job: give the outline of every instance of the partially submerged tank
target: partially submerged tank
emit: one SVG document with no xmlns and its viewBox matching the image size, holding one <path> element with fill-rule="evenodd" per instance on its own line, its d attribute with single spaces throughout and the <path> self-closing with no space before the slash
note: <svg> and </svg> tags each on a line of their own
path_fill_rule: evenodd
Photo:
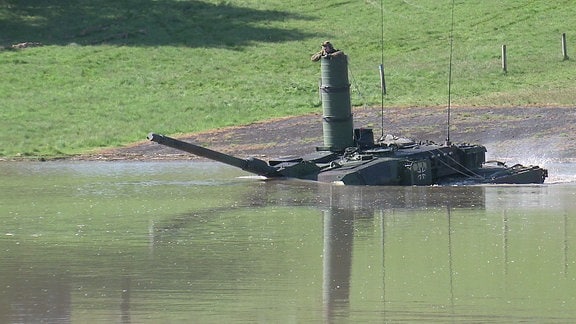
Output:
<svg viewBox="0 0 576 324">
<path fill-rule="evenodd" d="M 548 175 L 547 170 L 537 166 L 525 166 L 518 164 L 510 166 L 498 161 L 485 161 L 486 148 L 480 145 L 464 144 L 453 144 L 448 140 L 443 144 L 436 144 L 432 142 L 419 142 L 409 139 L 387 135 L 375 140 L 373 130 L 366 128 L 354 128 L 350 96 L 350 84 L 348 78 L 347 57 L 339 50 L 336 54 L 324 53 L 316 58 L 321 62 L 321 78 L 320 91 L 323 109 L 323 147 L 317 147 L 308 154 L 298 157 L 279 158 L 266 161 L 255 158 L 242 159 L 193 144 L 162 135 L 150 133 L 148 139 L 157 143 L 240 168 L 248 172 L 269 178 L 293 178 L 348 185 L 395 186 L 469 184 L 493 183 L 498 184 L 542 184 Z"/>
</svg>

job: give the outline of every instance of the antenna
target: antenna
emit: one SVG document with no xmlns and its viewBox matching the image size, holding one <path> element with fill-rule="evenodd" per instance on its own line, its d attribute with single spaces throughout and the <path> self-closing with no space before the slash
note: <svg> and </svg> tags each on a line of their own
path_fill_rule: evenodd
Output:
<svg viewBox="0 0 576 324">
<path fill-rule="evenodd" d="M 455 0 L 452 0 L 451 16 L 450 41 L 449 69 L 448 84 L 448 94 L 447 117 L 447 135 L 445 145 L 451 145 L 450 139 L 450 135 L 451 103 L 451 95 L 452 75 L 452 71 L 453 49 L 453 44 L 454 22 L 454 14 Z"/>
<path fill-rule="evenodd" d="M 384 97 L 386 94 L 386 89 L 384 69 L 383 63 L 384 59 L 384 4 L 384 0 L 381 0 L 381 6 L 380 4 L 381 14 L 381 63 L 379 66 L 379 70 L 381 86 L 381 137 L 384 137 Z"/>
</svg>

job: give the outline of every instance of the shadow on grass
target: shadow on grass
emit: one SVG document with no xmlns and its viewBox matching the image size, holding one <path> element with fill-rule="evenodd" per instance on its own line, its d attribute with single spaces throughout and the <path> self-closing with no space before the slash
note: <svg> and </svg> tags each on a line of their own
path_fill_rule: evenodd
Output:
<svg viewBox="0 0 576 324">
<path fill-rule="evenodd" d="M 286 12 L 271 10 L 258 10 L 235 6 L 223 1 L 218 5 L 192 0 L 121 0 L 4 0 L 0 7 L 0 25 L 3 29 L 0 35 L 0 45 L 8 45 L 25 42 L 39 42 L 45 45 L 66 45 L 72 43 L 83 45 L 113 44 L 133 46 L 157 46 L 166 45 L 196 47 L 223 47 L 240 48 L 254 42 L 281 42 L 298 40 L 314 36 L 295 29 L 284 29 L 265 26 L 267 21 L 308 20 L 312 18 Z"/>
</svg>

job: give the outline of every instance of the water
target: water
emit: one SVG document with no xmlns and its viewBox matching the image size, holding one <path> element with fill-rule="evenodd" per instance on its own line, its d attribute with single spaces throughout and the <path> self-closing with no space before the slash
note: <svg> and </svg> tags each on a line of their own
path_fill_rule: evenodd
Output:
<svg viewBox="0 0 576 324">
<path fill-rule="evenodd" d="M 551 164 L 549 185 L 449 187 L 345 187 L 299 181 L 263 181 L 248 177 L 241 171 L 213 163 L 165 162 L 51 162 L 43 163 L 0 163 L 0 323 L 120 322 L 124 323 L 233 322 L 290 323 L 313 322 L 574 322 L 576 317 L 576 164 Z"/>
</svg>

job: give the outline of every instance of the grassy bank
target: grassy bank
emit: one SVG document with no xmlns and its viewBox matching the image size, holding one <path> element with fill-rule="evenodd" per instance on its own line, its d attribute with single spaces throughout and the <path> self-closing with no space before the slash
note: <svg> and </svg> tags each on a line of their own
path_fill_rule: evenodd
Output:
<svg viewBox="0 0 576 324">
<path fill-rule="evenodd" d="M 354 105 L 380 104 L 378 67 L 383 42 L 388 93 L 385 106 L 446 105 L 451 1 L 424 0 L 416 1 L 384 1 L 384 38 L 381 37 L 380 1 L 313 2 L 297 0 L 176 1 L 162 0 L 93 1 L 78 0 L 73 3 L 54 0 L 7 0 L 0 4 L 0 44 L 5 48 L 0 53 L 0 96 L 3 107 L 0 112 L 0 156 L 52 156 L 76 154 L 99 148 L 117 146 L 144 139 L 149 131 L 171 134 L 191 132 L 282 116 L 318 112 L 320 105 L 316 89 L 320 67 L 308 59 L 327 38 L 349 55 Z M 572 40 L 576 41 L 576 9 L 570 0 L 549 1 L 487 0 L 479 2 L 456 2 L 455 15 L 453 79 L 453 103 L 457 105 L 574 105 L 576 91 L 573 60 L 563 60 L 560 43 L 561 33 L 568 33 L 569 56 Z M 503 74 L 500 64 L 500 48 L 504 43 L 508 49 L 508 73 Z M 39 42 L 44 46 L 12 49 L 11 45 L 24 42 Z"/>
</svg>

